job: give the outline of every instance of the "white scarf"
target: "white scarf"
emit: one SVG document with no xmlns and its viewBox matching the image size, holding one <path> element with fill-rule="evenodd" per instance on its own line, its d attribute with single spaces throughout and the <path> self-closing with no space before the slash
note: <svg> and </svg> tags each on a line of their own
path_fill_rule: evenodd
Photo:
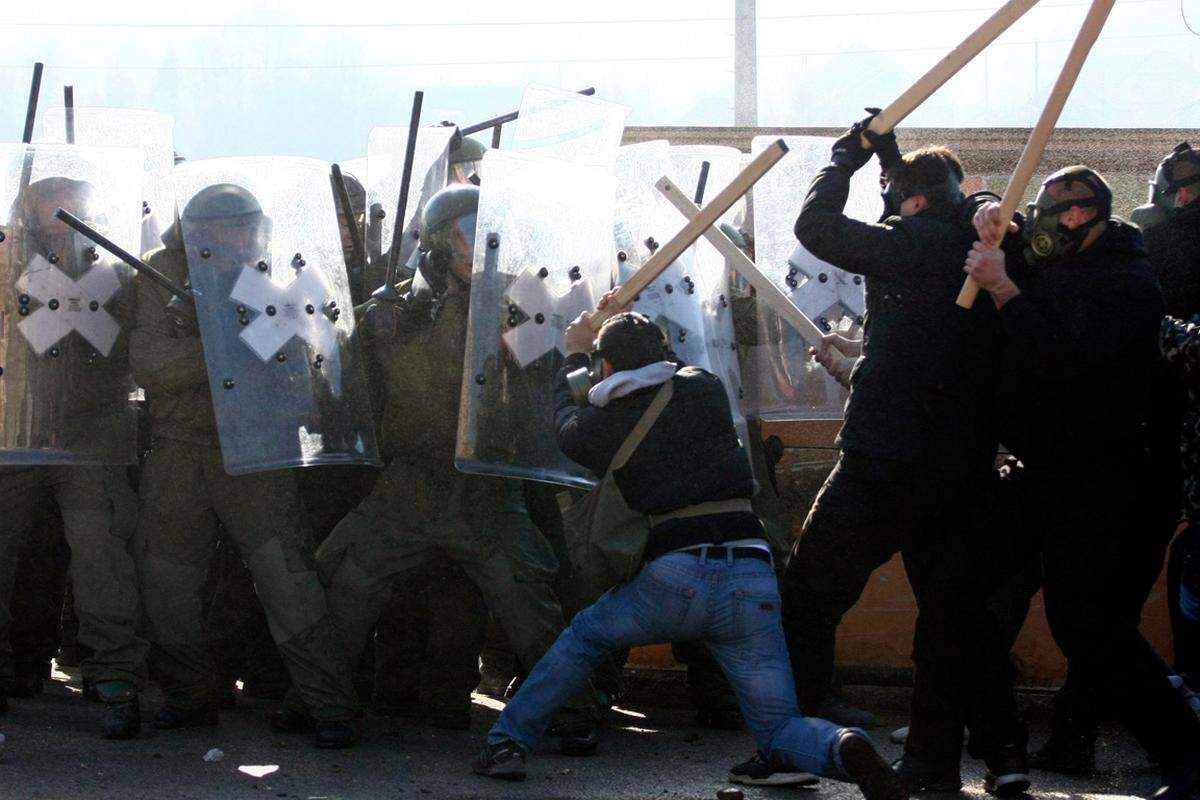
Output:
<svg viewBox="0 0 1200 800">
<path fill-rule="evenodd" d="M 636 369 L 617 372 L 602 380 L 589 390 L 588 397 L 591 406 L 604 407 L 612 400 L 629 394 L 640 389 L 660 385 L 671 379 L 676 371 L 676 365 L 668 361 L 659 361 Z"/>
</svg>

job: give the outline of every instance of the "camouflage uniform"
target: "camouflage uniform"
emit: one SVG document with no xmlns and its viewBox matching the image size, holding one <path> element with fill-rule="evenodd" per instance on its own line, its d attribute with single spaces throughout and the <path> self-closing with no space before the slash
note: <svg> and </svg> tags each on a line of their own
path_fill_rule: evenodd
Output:
<svg viewBox="0 0 1200 800">
<path fill-rule="evenodd" d="M 166 310 L 170 295 L 156 284 L 139 276 L 137 285 L 137 316 L 131 344 L 131 361 L 135 379 L 146 391 L 153 422 L 153 442 L 141 477 L 140 567 L 147 626 L 156 674 L 166 692 L 168 708 L 184 712 L 216 706 L 214 660 L 204 632 L 202 593 L 219 524 L 245 560 L 267 613 L 268 623 L 301 698 L 316 719 L 337 720 L 352 718 L 359 709 L 330 624 L 323 591 L 312 563 L 311 542 L 292 471 L 278 471 L 229 476 L 223 467 L 201 341 L 173 323 Z M 168 233 L 168 246 L 147 255 L 147 262 L 179 283 L 187 277 L 187 261 L 178 237 Z"/>
</svg>

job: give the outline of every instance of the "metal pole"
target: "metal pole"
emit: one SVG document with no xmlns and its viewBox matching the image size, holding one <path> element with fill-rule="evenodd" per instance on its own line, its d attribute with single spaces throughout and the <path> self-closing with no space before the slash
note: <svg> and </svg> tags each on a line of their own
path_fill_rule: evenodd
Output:
<svg viewBox="0 0 1200 800">
<path fill-rule="evenodd" d="M 331 165 L 331 174 L 340 213 L 351 232 L 352 244 L 352 256 L 354 263 L 350 265 L 348 270 L 351 274 L 351 281 L 356 284 L 361 283 L 366 262 L 365 251 L 362 234 L 354 215 L 344 177 L 339 165 L 335 163 Z"/>
<path fill-rule="evenodd" d="M 393 235 L 384 285 L 371 294 L 379 299 L 394 300 L 400 299 L 395 287 L 395 280 L 405 223 L 405 217 L 419 127 L 424 92 L 416 91 L 414 97 L 407 138 L 405 159 L 395 218 L 393 224 Z"/>
<path fill-rule="evenodd" d="M 519 110 L 518 110 L 483 121 L 460 129 L 461 134 L 465 136 L 498 126 L 517 119 L 519 115 Z M 594 95 L 595 91 L 594 87 L 589 87 L 576 92 L 582 95 Z"/>
<path fill-rule="evenodd" d="M 66 142 L 69 144 L 75 144 L 75 112 L 73 86 L 67 85 L 64 89 L 65 128 Z"/>
<path fill-rule="evenodd" d="M 753 127 L 758 125 L 757 108 L 757 53 L 756 30 L 756 0 L 735 0 L 734 57 L 734 125 L 742 127 Z"/>
<path fill-rule="evenodd" d="M 709 172 L 711 166 L 709 161 L 703 161 L 702 163 L 693 201 L 696 206 L 702 206 Z"/>
<path fill-rule="evenodd" d="M 190 291 L 180 286 L 161 272 L 142 261 L 61 207 L 54 213 L 58 219 L 84 236 L 113 254 L 137 271 L 158 283 L 174 295 L 187 302 L 194 302 Z"/>
<path fill-rule="evenodd" d="M 31 143 L 35 118 L 40 92 L 40 87 L 44 65 L 40 62 L 35 62 L 27 107 L 27 113 L 22 141 L 25 145 Z"/>
</svg>

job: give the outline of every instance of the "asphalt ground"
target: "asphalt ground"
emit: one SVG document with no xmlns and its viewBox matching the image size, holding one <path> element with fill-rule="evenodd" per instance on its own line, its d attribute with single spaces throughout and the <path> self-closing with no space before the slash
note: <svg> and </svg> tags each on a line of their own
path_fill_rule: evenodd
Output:
<svg viewBox="0 0 1200 800">
<path fill-rule="evenodd" d="M 125 742 L 108 742 L 96 736 L 102 707 L 83 700 L 76 677 L 60 673 L 39 697 L 11 700 L 9 713 L 0 716 L 0 732 L 7 738 L 0 750 L 0 798 L 118 798 L 160 800 L 179 798 L 296 798 L 300 800 L 467 798 L 528 798 L 536 800 L 567 798 L 715 798 L 717 790 L 729 786 L 727 768 L 753 754 L 754 744 L 747 733 L 703 730 L 693 726 L 691 710 L 634 703 L 617 706 L 597 757 L 573 758 L 559 755 L 551 739 L 529 760 L 527 781 L 513 784 L 474 776 L 469 767 L 501 705 L 489 699 L 476 696 L 471 732 L 440 731 L 418 721 L 367 715 L 361 745 L 348 751 L 316 751 L 308 738 L 273 734 L 267 720 L 272 702 L 240 698 L 236 711 L 222 712 L 219 727 L 192 731 L 157 731 L 144 724 L 141 738 Z M 1125 733 L 1106 727 L 1099 751 L 1099 775 L 1085 780 L 1035 772 L 1032 797 L 1054 799 L 1151 796 L 1158 786 L 1157 773 Z M 884 723 L 872 733 L 887 758 L 899 756 L 900 747 L 888 742 L 888 731 L 905 723 L 906 691 L 852 687 L 848 698 L 878 713 Z M 827 800 L 862 797 L 854 786 L 824 779 L 817 789 L 766 789 L 742 787 L 747 799 Z M 1045 693 L 1022 695 L 1036 747 L 1047 735 L 1049 704 Z M 983 797 L 981 764 L 964 760 L 964 795 Z M 143 696 L 143 719 L 150 719 L 161 698 L 155 689 Z M 211 749 L 223 751 L 221 760 L 204 760 Z"/>
</svg>

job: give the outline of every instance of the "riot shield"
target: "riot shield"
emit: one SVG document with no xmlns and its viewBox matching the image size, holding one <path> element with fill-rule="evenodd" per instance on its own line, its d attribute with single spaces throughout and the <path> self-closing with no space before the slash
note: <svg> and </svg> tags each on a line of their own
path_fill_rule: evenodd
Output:
<svg viewBox="0 0 1200 800">
<path fill-rule="evenodd" d="M 54 218 L 56 208 L 63 207 L 125 247 L 136 249 L 140 238 L 143 153 L 133 149 L 41 144 L 37 145 L 0 145 L 0 213 L 4 214 L 0 242 L 0 464 L 128 464 L 136 462 L 136 411 L 128 362 L 128 337 L 132 308 L 132 270 Z"/>
<path fill-rule="evenodd" d="M 865 311 L 862 278 L 839 270 L 811 255 L 795 240 L 794 227 L 807 187 L 817 172 L 829 162 L 833 138 L 800 136 L 784 138 L 790 152 L 754 187 L 753 198 L 756 263 L 805 314 L 826 330 L 857 331 Z M 755 320 L 752 332 L 741 338 L 742 369 L 746 381 L 747 411 L 762 417 L 815 418 L 839 418 L 847 392 L 807 355 L 808 346 L 789 324 L 762 303 L 750 302 Z M 878 163 L 874 158 L 854 175 L 846 208 L 848 216 L 867 221 L 877 221 L 882 210 Z M 754 137 L 751 151 L 757 153 L 778 137 Z"/>
<path fill-rule="evenodd" d="M 175 118 L 168 114 L 144 110 L 124 108 L 80 107 L 74 109 L 74 141 L 77 145 L 134 147 L 145 152 L 144 168 L 142 237 L 137 252 L 142 253 L 161 246 L 160 234 L 174 222 L 174 196 L 171 178 L 174 162 L 173 128 Z M 49 141 L 66 142 L 66 108 L 48 108 L 43 118 L 43 134 Z"/>
<path fill-rule="evenodd" d="M 623 134 L 625 120 L 630 112 L 630 108 L 569 91 L 540 85 L 530 85 L 525 90 L 510 146 L 512 150 L 611 168 Z"/>
<path fill-rule="evenodd" d="M 663 328 L 674 353 L 683 362 L 717 374 L 726 381 L 724 352 L 717 353 L 718 316 L 724 314 L 719 302 L 720 290 L 715 291 L 715 305 L 706 301 L 720 283 L 725 271 L 724 258 L 701 260 L 699 248 L 693 246 L 687 250 L 639 295 L 633 306 Z M 620 147 L 616 162 L 617 192 L 614 232 L 618 269 L 617 282 L 624 283 L 645 264 L 661 244 L 669 240 L 687 222 L 658 191 L 654 184 L 663 176 L 678 177 L 673 167 L 671 149 L 665 141 L 653 141 Z M 738 380 L 726 382 L 735 419 L 742 422 L 738 407 Z M 696 175 L 690 175 L 677 185 L 694 186 Z M 732 331 L 730 327 L 729 343 L 723 346 L 732 354 Z M 733 173 L 726 178 L 726 184 L 737 172 L 736 164 Z M 695 174 L 699 174 L 699 162 L 695 163 Z"/>
<path fill-rule="evenodd" d="M 713 372 L 720 377 L 728 392 L 735 425 L 745 441 L 745 420 L 742 408 L 745 398 L 735 338 L 731 281 L 735 277 L 725 259 L 706 238 L 701 237 L 694 246 L 697 278 L 695 284 L 705 326 L 705 342 Z M 670 156 L 677 185 L 687 190 L 693 198 L 704 161 L 709 164 L 701 205 L 705 199 L 716 196 L 737 176 L 742 167 L 742 154 L 737 148 L 716 146 L 672 146 Z M 744 197 L 732 206 L 718 221 L 739 229 L 744 223 L 747 203 Z M 676 213 L 678 224 L 686 221 Z"/>
<path fill-rule="evenodd" d="M 266 157 L 186 162 L 175 169 L 174 179 L 188 263 L 225 467 L 230 475 L 318 464 L 379 463 L 348 283 L 326 163 L 309 159 Z"/>
<path fill-rule="evenodd" d="M 408 127 L 378 127 L 371 130 L 369 137 L 365 188 L 367 192 L 366 242 L 369 262 L 366 284 L 368 294 L 384 284 L 394 229 L 394 221 L 403 173 L 408 132 Z M 447 184 L 449 145 L 456 129 L 450 126 L 421 127 L 418 133 L 411 177 L 411 186 L 398 262 L 403 267 L 417 244 L 420 216 L 428 199 Z"/>
<path fill-rule="evenodd" d="M 559 452 L 553 426 L 555 378 L 563 360 L 562 346 L 565 327 L 582 311 L 590 309 L 611 284 L 614 179 L 601 169 L 507 151 L 490 150 L 485 156 L 476 232 L 471 297 L 470 330 L 466 352 L 455 463 L 459 470 L 588 487 L 595 477 Z"/>
</svg>

